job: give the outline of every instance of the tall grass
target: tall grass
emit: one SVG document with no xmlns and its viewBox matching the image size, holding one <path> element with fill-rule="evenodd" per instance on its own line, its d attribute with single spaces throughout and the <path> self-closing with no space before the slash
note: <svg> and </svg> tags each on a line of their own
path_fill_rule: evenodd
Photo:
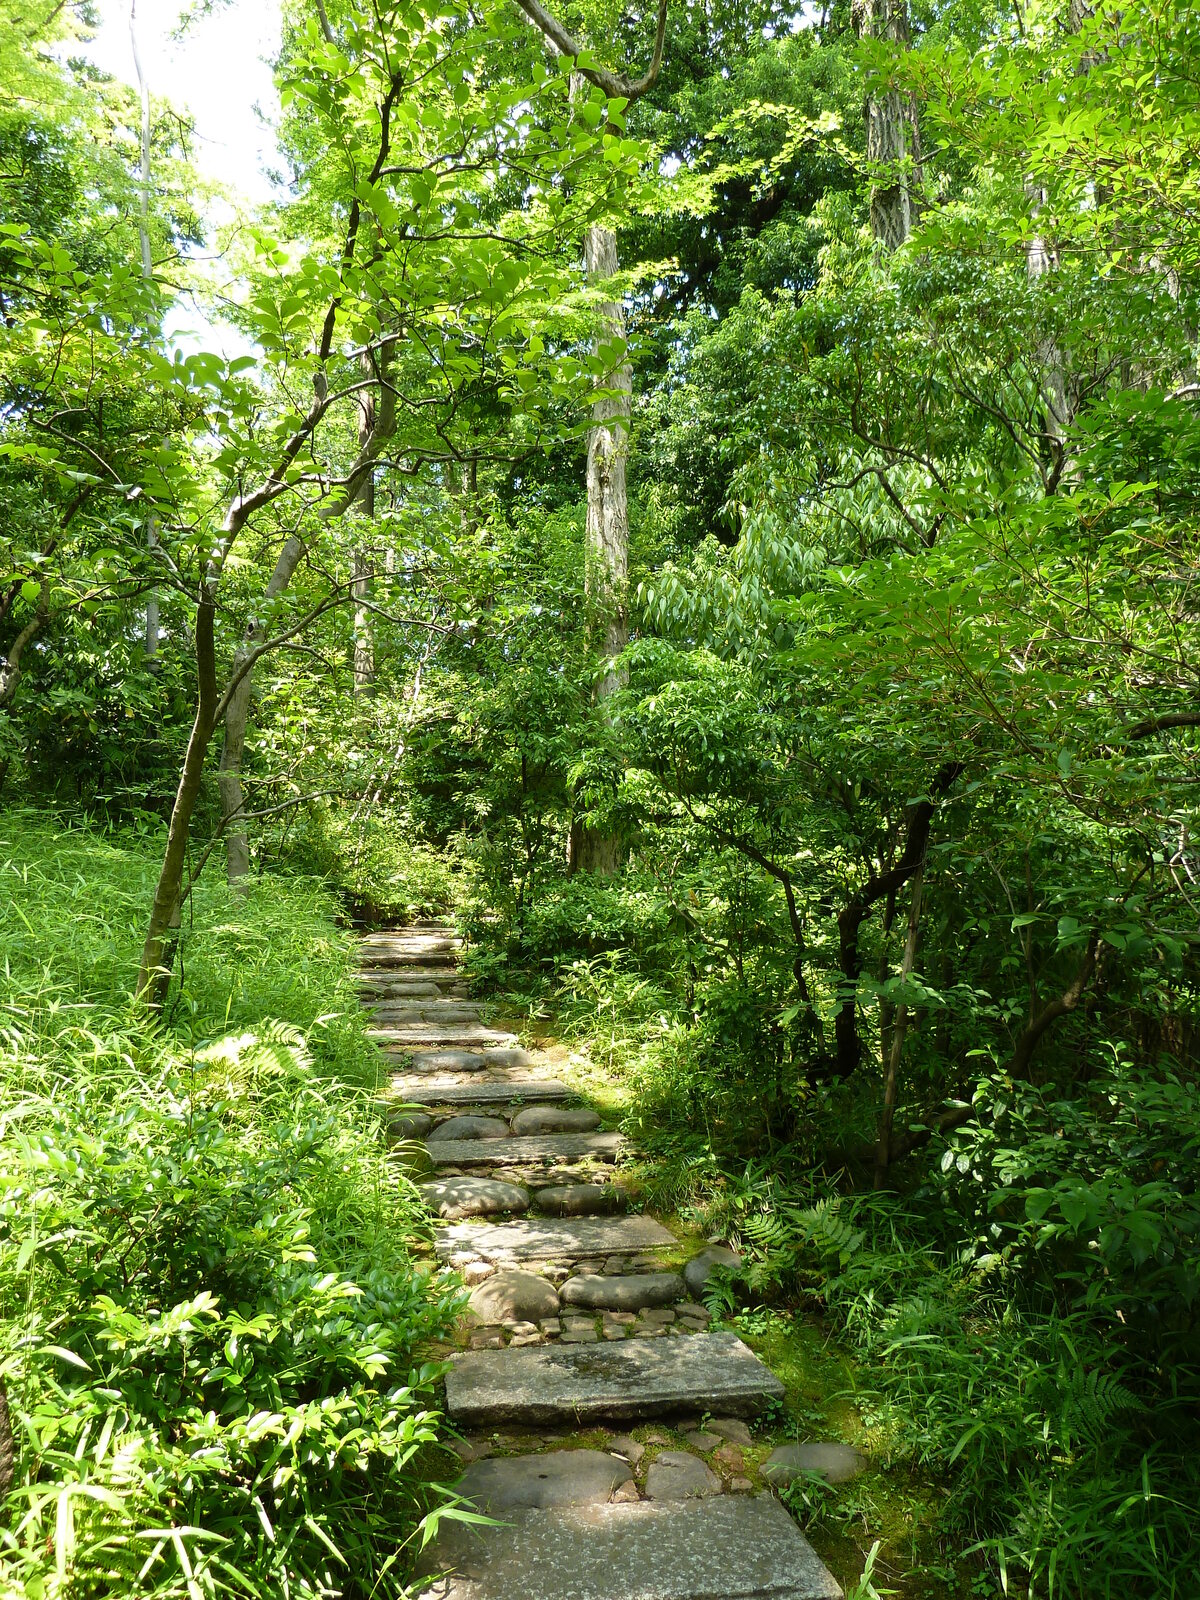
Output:
<svg viewBox="0 0 1200 1600">
<path fill-rule="evenodd" d="M 389 1162 L 374 1106 L 376 1067 L 355 1004 L 347 945 L 320 884 L 266 879 L 237 900 L 219 883 L 200 887 L 183 933 L 183 983 L 174 985 L 164 1020 L 153 1024 L 128 1001 L 160 841 L 7 813 L 0 823 L 0 1373 L 9 1395 L 17 1457 L 14 1481 L 0 1504 L 0 1592 L 6 1596 L 399 1595 L 419 1543 L 448 1497 L 436 1482 L 435 1367 L 420 1362 L 420 1344 L 444 1328 L 454 1299 L 411 1255 L 427 1224 L 414 1193 Z"/>
</svg>

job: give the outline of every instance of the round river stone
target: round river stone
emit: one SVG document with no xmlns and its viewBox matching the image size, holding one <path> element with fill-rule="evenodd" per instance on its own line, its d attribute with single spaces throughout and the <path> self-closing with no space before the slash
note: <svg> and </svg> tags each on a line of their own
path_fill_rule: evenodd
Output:
<svg viewBox="0 0 1200 1600">
<path fill-rule="evenodd" d="M 552 1285 L 539 1275 L 514 1269 L 504 1269 L 497 1272 L 473 1289 L 468 1302 L 471 1313 L 482 1323 L 491 1325 L 509 1322 L 535 1322 L 558 1315 L 559 1297 Z"/>
<path fill-rule="evenodd" d="M 517 1185 L 489 1178 L 460 1176 L 444 1178 L 421 1184 L 421 1192 L 430 1208 L 439 1216 L 448 1220 L 506 1212 L 523 1212 L 529 1207 L 528 1192 Z"/>
<path fill-rule="evenodd" d="M 725 1247 L 709 1247 L 702 1251 L 686 1264 L 683 1270 L 683 1277 L 689 1293 L 697 1300 L 701 1299 L 707 1279 L 715 1267 L 735 1269 L 741 1266 L 741 1257 L 734 1251 Z"/>
<path fill-rule="evenodd" d="M 582 1216 L 605 1215 L 624 1210 L 627 1202 L 625 1191 L 616 1185 L 582 1183 L 544 1187 L 538 1190 L 534 1197 L 536 1208 L 544 1214 L 552 1216 Z"/>
<path fill-rule="evenodd" d="M 508 1125 L 500 1118 L 476 1115 L 451 1116 L 439 1124 L 428 1136 L 427 1142 L 474 1140 L 490 1140 L 506 1138 L 509 1134 Z"/>
<path fill-rule="evenodd" d="M 684 1297 L 684 1289 L 681 1277 L 673 1272 L 634 1274 L 626 1276 L 581 1274 L 568 1278 L 561 1290 L 563 1303 L 591 1310 L 636 1311 L 649 1307 L 666 1306 Z"/>
<path fill-rule="evenodd" d="M 593 1131 L 600 1127 L 601 1119 L 596 1112 L 585 1109 L 570 1109 L 547 1105 L 532 1105 L 521 1110 L 512 1119 L 512 1131 L 515 1136 L 522 1136 L 561 1133 L 584 1133 Z"/>
<path fill-rule="evenodd" d="M 785 1445 L 775 1449 L 763 1464 L 762 1475 L 771 1484 L 786 1484 L 806 1474 L 814 1474 L 833 1484 L 849 1481 L 863 1471 L 867 1464 L 866 1458 L 852 1447 L 836 1442 L 813 1442 L 803 1444 Z"/>
</svg>

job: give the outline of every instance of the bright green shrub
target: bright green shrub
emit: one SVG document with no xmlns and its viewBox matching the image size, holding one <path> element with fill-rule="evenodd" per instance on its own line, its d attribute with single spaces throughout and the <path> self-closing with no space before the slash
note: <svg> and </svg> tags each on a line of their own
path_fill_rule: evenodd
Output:
<svg viewBox="0 0 1200 1600">
<path fill-rule="evenodd" d="M 0 1372 L 7 1386 L 17 1446 L 16 1480 L 0 1508 L 0 1594 L 398 1596 L 420 1542 L 448 1496 L 438 1486 L 436 1374 L 419 1347 L 445 1327 L 454 1299 L 412 1260 L 427 1225 L 415 1194 L 389 1161 L 371 1096 L 373 1066 L 347 979 L 348 953 L 317 888 L 276 881 L 237 905 L 216 885 L 197 906 L 174 1023 L 155 1028 L 121 999 L 136 953 L 136 900 L 153 848 L 6 817 L 2 887 L 7 966 L 0 1023 Z M 310 1029 L 312 1052 L 297 1027 L 247 1015 L 271 1001 Z"/>
</svg>

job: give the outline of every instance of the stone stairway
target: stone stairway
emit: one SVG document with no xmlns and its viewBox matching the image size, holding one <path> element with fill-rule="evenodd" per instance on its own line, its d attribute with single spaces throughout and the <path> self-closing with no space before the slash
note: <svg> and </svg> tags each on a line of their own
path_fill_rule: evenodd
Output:
<svg viewBox="0 0 1200 1600">
<path fill-rule="evenodd" d="M 468 1348 L 454 1358 L 446 1382 L 447 1413 L 463 1436 L 460 1453 L 467 1466 L 457 1489 L 469 1507 L 497 1520 L 493 1525 L 446 1521 L 425 1558 L 425 1600 L 840 1600 L 842 1591 L 769 1489 L 755 1493 L 742 1456 L 754 1441 L 745 1421 L 784 1397 L 784 1386 L 734 1333 L 712 1331 L 700 1298 L 708 1271 L 735 1258 L 722 1249 L 705 1249 L 678 1270 L 679 1242 L 658 1220 L 631 1212 L 615 1166 L 629 1147 L 551 1071 L 510 1032 L 488 1025 L 485 1006 L 471 1000 L 458 966 L 459 942 L 445 926 L 422 924 L 362 939 L 361 993 L 372 1015 L 371 1035 L 397 1065 L 390 1081 L 391 1130 L 405 1156 L 425 1166 L 424 1194 L 442 1221 L 434 1248 L 469 1284 Z M 672 1430 L 614 1438 L 611 1425 L 640 1428 L 653 1420 Z"/>
</svg>

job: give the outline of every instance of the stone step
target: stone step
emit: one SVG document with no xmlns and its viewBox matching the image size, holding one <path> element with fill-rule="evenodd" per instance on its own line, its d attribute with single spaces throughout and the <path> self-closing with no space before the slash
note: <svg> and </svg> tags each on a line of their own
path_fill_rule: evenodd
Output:
<svg viewBox="0 0 1200 1600">
<path fill-rule="evenodd" d="M 470 1252 L 474 1257 L 501 1265 L 518 1261 L 596 1259 L 672 1247 L 676 1243 L 670 1232 L 653 1218 L 642 1215 L 610 1217 L 539 1217 L 503 1224 L 458 1224 L 439 1231 L 434 1242 L 438 1257 L 446 1259 L 459 1252 Z"/>
<path fill-rule="evenodd" d="M 419 1600 L 842 1600 L 843 1591 L 784 1509 L 772 1496 L 722 1496 L 679 1502 L 596 1503 L 504 1510 L 502 1524 L 484 1528 L 446 1522 L 428 1561 L 452 1570 L 423 1590 Z"/>
<path fill-rule="evenodd" d="M 456 968 L 460 947 L 447 941 L 422 940 L 418 941 L 380 943 L 372 945 L 364 944 L 360 946 L 359 955 L 363 964 L 370 967 L 409 964 L 420 966 L 435 964 Z"/>
<path fill-rule="evenodd" d="M 441 985 L 432 981 L 405 980 L 394 984 L 384 983 L 360 983 L 361 996 L 363 1005 L 369 1008 L 379 1005 L 407 1001 L 449 998 Z"/>
<path fill-rule="evenodd" d="M 403 971 L 430 969 L 461 975 L 454 963 L 455 951 L 447 949 L 423 949 L 413 947 L 391 950 L 382 948 L 360 951 L 360 974 L 368 979 L 378 972 Z"/>
<path fill-rule="evenodd" d="M 385 989 L 408 983 L 433 983 L 439 986 L 451 984 L 466 984 L 462 973 L 457 966 L 420 964 L 419 965 L 377 968 L 373 967 L 358 974 L 359 986 L 366 989 Z"/>
<path fill-rule="evenodd" d="M 623 1135 L 615 1132 L 520 1137 L 485 1141 L 442 1141 L 429 1148 L 435 1166 L 484 1167 L 555 1161 L 574 1161 L 588 1156 L 604 1161 L 615 1161 L 626 1151 L 627 1142 Z"/>
<path fill-rule="evenodd" d="M 482 1002 L 474 1002 L 452 997 L 437 996 L 402 1000 L 386 999 L 370 1002 L 367 1006 L 373 1021 L 379 1025 L 395 1025 L 455 1023 L 473 1022 L 478 1020 L 485 1008 Z"/>
<path fill-rule="evenodd" d="M 427 1108 L 439 1105 L 456 1106 L 515 1103 L 559 1102 L 571 1097 L 575 1091 L 558 1080 L 481 1073 L 477 1075 L 450 1077 L 425 1076 L 420 1074 L 394 1075 L 390 1080 L 390 1092 L 397 1101 Z"/>
<path fill-rule="evenodd" d="M 483 1048 L 490 1046 L 513 1047 L 517 1042 L 514 1034 L 487 1027 L 477 1022 L 441 1023 L 428 1023 L 403 1024 L 391 1027 L 368 1028 L 368 1035 L 379 1044 L 395 1049 L 452 1047 Z"/>
<path fill-rule="evenodd" d="M 527 1346 L 469 1352 L 455 1358 L 446 1376 L 447 1411 L 460 1428 L 519 1422 L 524 1427 L 567 1425 L 576 1428 L 604 1420 L 632 1421 L 677 1412 L 710 1412 L 731 1416 L 754 1416 L 770 1401 L 783 1401 L 785 1387 L 735 1334 L 715 1332 L 674 1338 L 636 1339 L 604 1344 Z"/>
</svg>

